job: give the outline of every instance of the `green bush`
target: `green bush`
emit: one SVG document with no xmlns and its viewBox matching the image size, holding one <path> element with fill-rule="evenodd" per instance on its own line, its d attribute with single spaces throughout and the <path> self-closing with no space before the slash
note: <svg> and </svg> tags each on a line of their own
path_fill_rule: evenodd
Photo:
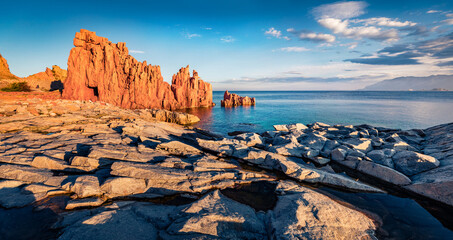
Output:
<svg viewBox="0 0 453 240">
<path fill-rule="evenodd" d="M 31 89 L 26 82 L 15 82 L 17 83 L 12 83 L 7 87 L 1 88 L 0 91 L 9 92 L 30 92 L 31 90 Z"/>
</svg>

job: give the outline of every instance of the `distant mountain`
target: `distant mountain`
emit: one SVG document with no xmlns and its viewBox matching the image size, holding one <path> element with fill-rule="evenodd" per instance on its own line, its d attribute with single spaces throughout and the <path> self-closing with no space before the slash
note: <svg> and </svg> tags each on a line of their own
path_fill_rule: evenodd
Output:
<svg viewBox="0 0 453 240">
<path fill-rule="evenodd" d="M 368 86 L 360 90 L 371 91 L 419 91 L 423 90 L 430 91 L 440 91 L 444 90 L 453 91 L 453 75 L 431 75 L 433 76 L 421 77 L 401 77 L 382 81 Z"/>
</svg>

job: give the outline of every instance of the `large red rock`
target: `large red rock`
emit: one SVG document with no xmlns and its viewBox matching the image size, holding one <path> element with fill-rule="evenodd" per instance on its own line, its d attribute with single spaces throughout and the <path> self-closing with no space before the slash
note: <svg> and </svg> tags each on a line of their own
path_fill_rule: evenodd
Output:
<svg viewBox="0 0 453 240">
<path fill-rule="evenodd" d="M 4 59 L 0 53 L 0 80 L 3 79 L 18 79 L 18 77 L 14 75 L 10 72 L 9 66 L 5 58 Z"/>
<path fill-rule="evenodd" d="M 140 62 L 130 56 L 124 43 L 111 43 L 107 38 L 96 36 L 95 32 L 91 32 L 83 29 L 75 35 L 74 43 L 75 47 L 71 49 L 68 61 L 68 73 L 63 92 L 63 98 L 85 100 L 102 101 L 126 108 L 153 108 L 173 110 L 194 107 L 203 107 L 212 106 L 212 86 L 198 78 L 198 74 L 194 71 L 193 76 L 190 76 L 189 67 L 183 68 L 173 77 L 172 86 L 163 80 L 159 66 L 149 65 L 145 62 Z"/>
<path fill-rule="evenodd" d="M 243 97 L 233 93 L 229 93 L 228 91 L 225 91 L 224 96 L 224 100 L 221 100 L 221 106 L 223 107 L 227 107 L 246 106 L 250 106 L 255 105 L 255 98 L 251 98 L 247 96 Z"/>
</svg>

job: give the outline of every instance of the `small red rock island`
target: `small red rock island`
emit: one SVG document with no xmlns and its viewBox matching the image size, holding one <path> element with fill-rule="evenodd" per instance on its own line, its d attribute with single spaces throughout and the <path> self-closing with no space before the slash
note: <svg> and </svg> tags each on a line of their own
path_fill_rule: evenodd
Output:
<svg viewBox="0 0 453 240">
<path fill-rule="evenodd" d="M 255 104 L 255 98 L 251 98 L 247 96 L 243 97 L 233 93 L 229 93 L 228 91 L 225 91 L 224 96 L 224 100 L 221 100 L 221 106 L 223 107 L 227 107 L 246 106 L 254 106 Z"/>
</svg>

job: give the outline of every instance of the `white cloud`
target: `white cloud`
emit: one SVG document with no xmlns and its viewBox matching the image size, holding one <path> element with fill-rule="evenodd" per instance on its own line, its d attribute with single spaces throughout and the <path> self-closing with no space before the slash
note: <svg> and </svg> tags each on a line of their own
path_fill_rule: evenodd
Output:
<svg viewBox="0 0 453 240">
<path fill-rule="evenodd" d="M 333 35 L 320 33 L 301 33 L 298 35 L 299 39 L 305 39 L 314 41 L 325 42 L 334 42 L 336 38 Z"/>
<path fill-rule="evenodd" d="M 231 36 L 225 36 L 220 39 L 222 42 L 228 43 L 231 43 L 235 41 L 237 39 L 235 39 Z"/>
<path fill-rule="evenodd" d="M 274 37 L 279 38 L 281 37 L 281 31 L 277 30 L 276 29 L 272 27 L 273 28 L 269 28 L 265 33 L 265 35 L 269 35 Z"/>
<path fill-rule="evenodd" d="M 333 18 L 324 18 L 317 20 L 319 24 L 335 33 L 349 38 L 353 38 L 357 39 L 366 38 L 370 39 L 377 40 L 393 41 L 398 40 L 399 36 L 398 35 L 398 31 L 394 29 L 383 30 L 379 28 L 373 26 L 369 26 L 349 27 L 349 20 L 344 20 Z"/>
<path fill-rule="evenodd" d="M 350 21 L 352 22 L 359 23 L 363 23 L 366 25 L 374 25 L 388 27 L 403 27 L 414 26 L 418 23 L 415 23 L 410 21 L 406 21 L 402 22 L 397 19 L 393 19 L 385 17 L 377 17 L 379 18 L 374 18 L 355 20 Z"/>
<path fill-rule="evenodd" d="M 453 13 L 448 13 L 444 15 L 447 17 L 452 18 L 453 18 Z"/>
<path fill-rule="evenodd" d="M 333 35 L 329 34 L 319 33 L 300 31 L 296 31 L 295 29 L 291 28 L 286 31 L 294 34 L 301 40 L 307 40 L 315 42 L 325 42 L 330 43 L 334 42 L 336 38 Z"/>
<path fill-rule="evenodd" d="M 139 50 L 130 50 L 130 53 L 144 54 L 146 52 Z"/>
<path fill-rule="evenodd" d="M 358 42 L 351 42 L 353 43 L 340 44 L 340 46 L 344 47 L 348 47 L 348 49 L 352 49 L 351 50 L 356 48 L 358 46 Z"/>
<path fill-rule="evenodd" d="M 212 30 L 212 28 L 210 27 L 205 27 L 201 29 L 208 30 Z"/>
<path fill-rule="evenodd" d="M 311 50 L 303 47 L 284 47 L 286 48 L 282 48 L 278 49 L 281 51 L 288 52 L 302 52 L 309 51 Z"/>
<path fill-rule="evenodd" d="M 425 13 L 431 14 L 434 13 L 438 13 L 441 11 L 435 10 L 430 10 Z"/>
<path fill-rule="evenodd" d="M 346 19 L 350 18 L 357 17 L 365 13 L 364 11 L 368 4 L 362 1 L 350 1 L 346 2 L 338 2 L 330 4 L 325 4 L 317 7 L 313 9 L 312 13 L 318 18 L 329 18 Z"/>
<path fill-rule="evenodd" d="M 287 36 L 283 36 L 280 30 L 275 29 L 275 28 L 272 27 L 268 29 L 265 33 L 265 35 L 267 35 L 277 38 L 281 38 L 286 40 L 290 40 L 291 39 Z"/>
<path fill-rule="evenodd" d="M 196 38 L 197 37 L 201 37 L 201 35 L 200 34 L 192 33 L 185 33 L 185 37 L 188 39 Z"/>
<path fill-rule="evenodd" d="M 444 23 L 448 25 L 453 25 L 453 18 L 451 19 L 447 19 L 442 21 L 442 23 Z"/>
</svg>

